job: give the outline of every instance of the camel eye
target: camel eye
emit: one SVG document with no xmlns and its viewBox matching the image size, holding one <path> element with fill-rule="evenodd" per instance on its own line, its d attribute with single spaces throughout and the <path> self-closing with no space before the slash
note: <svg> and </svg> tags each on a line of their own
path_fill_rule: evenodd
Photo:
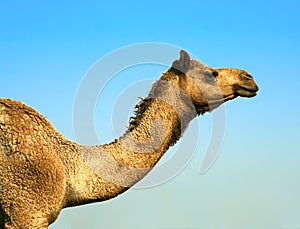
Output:
<svg viewBox="0 0 300 229">
<path fill-rule="evenodd" d="M 220 74 L 216 71 L 213 71 L 212 74 L 215 78 L 216 77 Z"/>
</svg>

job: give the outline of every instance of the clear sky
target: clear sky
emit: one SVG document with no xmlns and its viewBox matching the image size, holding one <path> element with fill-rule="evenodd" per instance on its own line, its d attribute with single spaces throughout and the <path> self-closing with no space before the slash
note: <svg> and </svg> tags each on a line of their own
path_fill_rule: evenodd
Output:
<svg viewBox="0 0 300 229">
<path fill-rule="evenodd" d="M 72 120 L 74 99 L 81 80 L 89 68 L 100 58 L 110 52 L 126 45 L 143 42 L 159 42 L 180 46 L 194 54 L 203 62 L 214 67 L 233 67 L 247 69 L 255 78 L 260 88 L 259 94 L 253 100 L 237 99 L 226 104 L 226 131 L 219 158 L 210 170 L 201 176 L 198 172 L 200 162 L 207 147 L 211 132 L 211 114 L 206 114 L 193 124 L 199 124 L 199 144 L 191 161 L 183 171 L 169 182 L 147 189 L 134 189 L 111 201 L 63 210 L 57 222 L 52 225 L 50 229 L 109 228 L 160 228 L 300 228 L 300 194 L 300 146 L 299 93 L 300 77 L 299 71 L 300 57 L 300 2 L 295 0 L 276 1 L 198 1 L 194 0 L 174 1 L 36 1 L 0 1 L 0 97 L 6 97 L 25 102 L 47 117 L 60 132 L 70 139 L 74 139 Z M 112 121 L 113 103 L 117 104 L 116 99 L 136 82 L 158 78 L 167 68 L 160 66 L 142 66 L 119 73 L 128 77 L 117 77 L 110 84 L 99 101 L 96 111 L 96 127 L 101 142 L 107 142 L 114 138 Z M 118 125 L 125 129 L 128 113 L 124 112 L 124 119 Z M 144 85 L 142 97 L 146 95 L 148 89 Z M 181 139 L 189 144 L 190 138 Z"/>
</svg>

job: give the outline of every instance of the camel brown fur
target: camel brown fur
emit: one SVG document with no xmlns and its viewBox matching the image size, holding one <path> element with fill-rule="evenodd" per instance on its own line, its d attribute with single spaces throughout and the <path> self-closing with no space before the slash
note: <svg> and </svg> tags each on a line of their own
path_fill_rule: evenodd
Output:
<svg viewBox="0 0 300 229">
<path fill-rule="evenodd" d="M 258 89 L 251 75 L 242 70 L 226 68 L 216 69 L 206 66 L 196 60 L 191 60 L 187 52 L 181 51 L 179 59 L 174 61 L 172 66 L 153 86 L 147 98 L 140 102 L 136 107 L 135 116 L 131 118 L 127 132 L 122 136 L 111 143 L 99 146 L 83 146 L 68 140 L 55 130 L 49 121 L 33 109 L 19 102 L 8 99 L 0 99 L 0 228 L 14 229 L 45 228 L 56 220 L 62 208 L 107 200 L 121 194 L 145 176 L 155 165 L 168 149 L 181 137 L 189 122 L 198 115 L 212 110 L 228 100 L 238 97 L 254 97 Z"/>
</svg>

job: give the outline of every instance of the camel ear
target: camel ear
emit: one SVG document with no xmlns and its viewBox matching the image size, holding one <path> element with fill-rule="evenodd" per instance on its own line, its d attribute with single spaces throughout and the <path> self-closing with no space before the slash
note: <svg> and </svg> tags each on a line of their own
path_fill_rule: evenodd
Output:
<svg viewBox="0 0 300 229">
<path fill-rule="evenodd" d="M 190 66 L 190 57 L 188 53 L 186 51 L 182 50 L 180 52 L 180 58 L 179 60 L 175 60 L 172 65 L 173 68 L 180 71 L 181 72 L 186 73 L 188 70 Z"/>
</svg>

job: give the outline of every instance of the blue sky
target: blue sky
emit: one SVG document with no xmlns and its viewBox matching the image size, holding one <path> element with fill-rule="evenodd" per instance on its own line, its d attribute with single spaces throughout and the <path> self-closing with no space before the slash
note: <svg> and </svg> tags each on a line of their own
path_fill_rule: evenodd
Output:
<svg viewBox="0 0 300 229">
<path fill-rule="evenodd" d="M 30 1 L 0 1 L 0 75 L 1 85 L 0 96 L 22 101 L 36 109 L 50 120 L 56 128 L 68 138 L 73 139 L 72 113 L 75 96 L 81 80 L 89 68 L 100 58 L 110 52 L 126 45 L 143 42 L 161 42 L 182 47 L 195 55 L 203 62 L 214 67 L 233 67 L 247 69 L 255 78 L 260 88 L 258 96 L 250 100 L 240 99 L 226 103 L 226 131 L 220 156 L 211 169 L 203 175 L 198 174 L 199 164 L 209 141 L 211 129 L 211 118 L 209 114 L 199 118 L 198 124 L 200 132 L 199 145 L 191 162 L 180 174 L 170 181 L 162 185 L 147 189 L 129 191 L 116 199 L 108 202 L 64 210 L 56 223 L 50 229 L 73 228 L 125 228 L 261 228 L 300 227 L 299 213 L 300 209 L 299 184 L 300 168 L 299 141 L 300 137 L 299 104 L 299 92 L 300 78 L 298 74 L 300 46 L 300 3 L 294 0 L 278 1 L 176 1 L 94 1 L 52 1 L 46 2 Z M 120 73 L 128 77 L 117 77 L 108 86 L 96 110 L 96 126 L 101 141 L 105 142 L 113 138 L 111 119 L 113 109 L 111 103 L 127 88 L 135 82 L 158 78 L 166 68 L 146 66 L 131 69 Z M 124 122 L 119 124 L 124 128 L 129 114 L 125 112 Z"/>
</svg>

